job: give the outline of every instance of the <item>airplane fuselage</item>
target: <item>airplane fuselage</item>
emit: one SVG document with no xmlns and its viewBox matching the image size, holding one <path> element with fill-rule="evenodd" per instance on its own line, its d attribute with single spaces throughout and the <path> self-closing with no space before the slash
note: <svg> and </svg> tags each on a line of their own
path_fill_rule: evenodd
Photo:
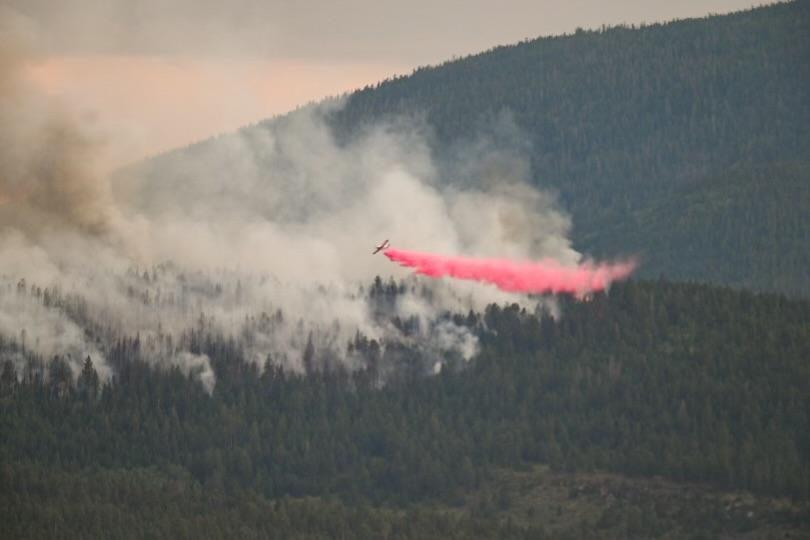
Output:
<svg viewBox="0 0 810 540">
<path fill-rule="evenodd" d="M 387 248 L 391 245 L 390 244 L 387 238 L 383 243 L 382 243 L 378 245 L 377 245 L 372 253 L 373 255 L 378 253 L 378 252 Z"/>
</svg>

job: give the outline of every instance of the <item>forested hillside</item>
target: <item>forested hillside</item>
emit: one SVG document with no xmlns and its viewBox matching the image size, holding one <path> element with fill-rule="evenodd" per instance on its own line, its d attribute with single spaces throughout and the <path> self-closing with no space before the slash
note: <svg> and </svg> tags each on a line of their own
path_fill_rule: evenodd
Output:
<svg viewBox="0 0 810 540">
<path fill-rule="evenodd" d="M 573 246 L 592 257 L 640 256 L 642 277 L 666 276 L 807 295 L 810 260 L 810 221 L 804 218 L 810 203 L 810 98 L 810 1 L 795 1 L 722 16 L 637 27 L 618 27 L 522 42 L 415 72 L 348 95 L 345 105 L 331 114 L 331 125 L 344 143 L 368 126 L 394 118 L 421 118 L 429 125 L 431 149 L 438 163 L 448 165 L 440 181 L 467 184 L 477 180 L 458 172 L 459 146 L 479 136 L 494 138 L 493 120 L 506 111 L 521 131 L 519 148 L 507 148 L 527 155 L 531 166 L 530 182 L 558 193 L 562 207 L 573 215 Z M 152 190 L 183 184 L 190 191 L 196 182 L 183 156 L 197 160 L 208 155 L 226 171 L 239 171 L 243 164 L 225 137 L 157 158 L 141 166 L 139 173 L 151 179 Z M 256 140 L 265 129 L 271 134 L 290 119 L 283 116 L 244 130 Z M 267 153 L 256 149 L 258 169 Z"/>
<path fill-rule="evenodd" d="M 810 234 L 810 2 L 800 0 L 729 15 L 632 28 L 620 27 L 528 41 L 432 67 L 311 107 L 133 165 L 115 178 L 116 214 L 139 248 L 120 260 L 105 250 L 118 237 L 88 230 L 87 246 L 67 235 L 34 244 L 0 279 L 0 538 L 648 538 L 777 538 L 810 536 Z M 610 259 L 637 256 L 639 277 L 568 297 L 521 296 L 523 305 L 491 302 L 496 291 L 421 277 L 371 279 L 390 263 L 365 245 L 392 235 L 391 226 L 413 243 L 448 240 L 414 248 L 475 256 L 503 247 L 512 259 L 541 251 L 575 265 L 581 255 Z M 143 268 L 140 256 L 171 259 Z M 556 199 L 528 188 L 523 181 L 556 194 Z M 69 252 L 68 264 L 48 251 Z"/>
<path fill-rule="evenodd" d="M 2 368 L 0 442 L 7 526 L 20 533 L 40 511 L 61 515 L 107 490 L 116 495 L 105 511 L 115 523 L 127 523 L 115 507 L 135 498 L 145 508 L 159 508 L 165 493 L 185 493 L 173 512 L 186 516 L 196 507 L 211 509 L 224 528 L 232 518 L 215 502 L 220 496 L 251 516 L 271 499 L 315 497 L 321 502 L 276 504 L 270 516 L 290 525 L 293 512 L 318 512 L 325 498 L 337 497 L 344 502 L 327 505 L 336 520 L 356 521 L 342 504 L 411 508 L 415 504 L 464 504 L 464 493 L 486 486 L 496 467 L 522 469 L 542 462 L 561 472 L 613 471 L 631 476 L 660 477 L 801 500 L 810 498 L 810 302 L 664 281 L 621 284 L 587 302 L 565 302 L 563 319 L 528 313 L 517 307 L 490 306 L 485 312 L 452 316 L 479 336 L 483 351 L 468 365 L 452 357 L 437 376 L 425 376 L 420 352 L 393 346 L 385 348 L 359 334 L 348 346 L 366 358 L 366 368 L 350 373 L 339 367 L 309 365 L 307 375 L 288 374 L 269 362 L 262 372 L 245 360 L 241 342 L 193 330 L 191 351 L 209 355 L 218 381 L 211 396 L 192 376 L 147 365 L 139 338 L 123 339 L 108 356 L 117 373 L 110 383 L 101 385 L 90 360 L 74 386 L 59 357 L 42 366 L 30 361 L 18 382 L 10 360 Z M 449 518 L 441 513 L 424 516 L 424 534 L 439 534 Z M 685 523 L 662 513 L 646 525 L 652 533 Z M 384 303 L 400 293 L 401 287 L 378 288 L 371 301 Z M 363 514 L 372 530 L 400 513 Z M 385 364 L 395 370 L 381 388 L 377 369 Z M 494 521 L 481 534 L 501 536 Z M 245 524 L 254 533 L 269 522 Z"/>
<path fill-rule="evenodd" d="M 525 42 L 434 67 L 350 95 L 346 107 L 335 114 L 335 124 L 342 134 L 389 115 L 422 113 L 435 129 L 442 149 L 481 129 L 482 122 L 501 110 L 509 110 L 530 140 L 532 175 L 536 184 L 558 190 L 565 208 L 573 213 L 575 247 L 597 256 L 639 253 L 644 262 L 639 272 L 648 276 L 668 276 L 808 294 L 807 269 L 810 264 L 810 221 L 803 219 L 810 205 L 810 98 L 810 2 L 799 1 L 728 15 L 634 28 L 621 27 Z"/>
</svg>

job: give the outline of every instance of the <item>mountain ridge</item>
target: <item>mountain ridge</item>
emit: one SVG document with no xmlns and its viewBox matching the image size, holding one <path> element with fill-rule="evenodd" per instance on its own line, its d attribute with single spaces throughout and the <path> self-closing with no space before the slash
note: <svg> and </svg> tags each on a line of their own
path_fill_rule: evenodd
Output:
<svg viewBox="0 0 810 540">
<path fill-rule="evenodd" d="M 572 246 L 589 256 L 611 258 L 632 255 L 643 261 L 638 275 L 649 278 L 660 275 L 807 296 L 810 292 L 806 268 L 810 267 L 810 221 L 801 219 L 808 207 L 806 186 L 810 184 L 810 102 L 805 94 L 810 74 L 810 2 L 791 1 L 724 15 L 634 27 L 615 27 L 523 41 L 434 66 L 417 68 L 411 75 L 393 78 L 351 93 L 327 114 L 329 126 L 343 145 L 372 126 L 406 117 L 425 119 L 440 178 L 453 158 L 453 148 L 506 110 L 526 144 L 532 185 L 557 194 L 561 206 L 573 216 Z M 194 184 L 178 157 L 212 155 L 224 171 L 232 168 L 220 137 L 162 156 L 131 169 L 155 185 Z M 280 128 L 294 113 L 261 121 L 238 132 L 252 136 Z M 760 185 L 773 185 L 773 191 L 748 189 L 756 177 Z M 775 239 L 783 250 L 758 251 Z M 444 179 L 470 185 L 475 179 Z M 765 226 L 752 216 L 768 215 Z M 709 207 L 719 213 L 709 220 Z M 728 224 L 718 230 L 714 220 Z M 696 223 L 684 218 L 697 214 Z"/>
</svg>

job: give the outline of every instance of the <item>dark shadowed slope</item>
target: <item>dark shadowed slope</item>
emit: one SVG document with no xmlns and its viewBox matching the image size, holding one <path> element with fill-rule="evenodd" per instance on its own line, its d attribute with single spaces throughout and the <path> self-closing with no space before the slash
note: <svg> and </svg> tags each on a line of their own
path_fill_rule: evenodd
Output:
<svg viewBox="0 0 810 540">
<path fill-rule="evenodd" d="M 476 537 L 544 538 L 528 527 L 578 530 L 551 538 L 694 538 L 700 530 L 709 538 L 738 537 L 769 538 L 794 529 L 793 538 L 807 537 L 810 512 L 810 301 L 709 286 L 658 281 L 622 283 L 586 302 L 562 301 L 563 317 L 535 316 L 514 305 L 452 317 L 479 335 L 482 353 L 468 363 L 458 358 L 437 376 L 425 377 L 420 352 L 390 345 L 384 349 L 360 333 L 349 345 L 366 367 L 353 373 L 314 363 L 306 375 L 287 373 L 269 363 L 262 374 L 244 356 L 245 339 L 227 339 L 203 328 L 192 329 L 193 351 L 209 355 L 217 382 L 210 396 L 193 376 L 150 366 L 147 339 L 122 339 L 108 356 L 116 368 L 116 379 L 100 387 L 89 361 L 75 385 L 65 384 L 63 359 L 30 362 L 18 376 L 9 360 L 0 367 L 0 528 L 7 537 L 121 537 L 196 536 L 189 531 L 212 530 L 206 537 L 268 537 L 267 527 L 283 538 L 296 534 L 383 538 L 390 527 L 416 527 L 409 533 L 388 538 Z M 370 301 L 382 305 L 402 294 L 397 287 L 370 290 Z M 506 530 L 491 527 L 501 511 L 513 520 Z M 389 369 L 389 383 L 381 389 L 375 382 L 381 369 Z M 441 509 L 447 504 L 464 513 L 461 523 Z M 0 353 L 19 348 L 9 340 L 0 342 Z M 313 359 L 328 351 L 313 348 Z"/>
<path fill-rule="evenodd" d="M 558 192 L 562 206 L 573 214 L 575 248 L 596 257 L 613 257 L 632 254 L 642 259 L 641 275 L 674 277 L 801 294 L 810 294 L 806 270 L 810 265 L 810 221 L 806 218 L 810 165 L 810 2 L 798 1 L 720 16 L 633 28 L 620 27 L 524 42 L 430 68 L 350 94 L 344 107 L 331 115 L 332 126 L 344 142 L 367 125 L 403 116 L 424 118 L 431 128 L 434 156 L 457 174 L 443 177 L 448 182 L 476 182 L 458 173 L 459 146 L 482 133 L 492 137 L 492 120 L 508 112 L 525 135 L 534 183 Z M 159 191 L 181 184 L 193 192 L 194 179 L 179 156 L 209 156 L 236 175 L 242 165 L 230 153 L 221 138 L 159 157 L 140 166 L 139 173 L 146 176 Z M 290 116 L 265 121 L 244 131 L 253 134 L 282 127 Z"/>
<path fill-rule="evenodd" d="M 340 133 L 350 133 L 358 126 L 399 112 L 426 114 L 443 149 L 479 129 L 486 118 L 508 109 L 531 140 L 534 181 L 559 191 L 563 205 L 574 214 L 576 248 L 602 257 L 635 251 L 643 257 L 642 274 L 655 275 L 661 272 L 686 278 L 793 292 L 810 293 L 806 280 L 810 256 L 810 222 L 802 217 L 807 210 L 810 167 L 810 2 L 792 2 L 730 15 L 636 28 L 617 28 L 521 43 L 431 68 L 352 94 L 346 107 L 334 116 Z"/>
</svg>

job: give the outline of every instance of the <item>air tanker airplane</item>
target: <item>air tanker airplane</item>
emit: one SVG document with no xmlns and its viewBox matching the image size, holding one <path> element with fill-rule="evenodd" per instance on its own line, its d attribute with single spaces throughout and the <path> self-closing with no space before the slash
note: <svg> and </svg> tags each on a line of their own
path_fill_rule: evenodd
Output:
<svg viewBox="0 0 810 540">
<path fill-rule="evenodd" d="M 390 246 L 389 240 L 387 238 L 386 240 L 377 246 L 376 247 L 372 254 L 372 255 L 376 254 L 380 251 Z"/>
</svg>

